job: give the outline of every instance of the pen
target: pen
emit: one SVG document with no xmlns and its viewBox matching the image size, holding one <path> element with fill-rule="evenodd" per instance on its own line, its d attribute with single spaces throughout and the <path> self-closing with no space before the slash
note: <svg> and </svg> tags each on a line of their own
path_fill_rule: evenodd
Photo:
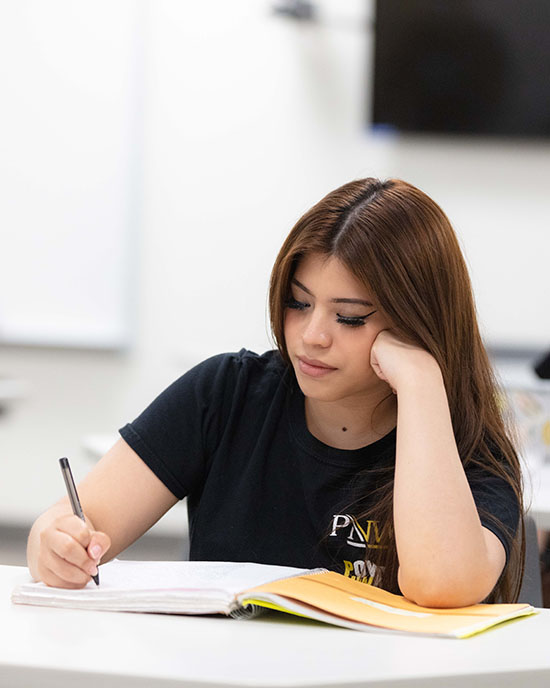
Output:
<svg viewBox="0 0 550 688">
<path fill-rule="evenodd" d="M 85 522 L 85 518 L 82 509 L 74 481 L 68 459 L 64 457 L 59 459 L 60 466 L 67 490 L 68 495 L 74 515 L 78 516 L 81 520 Z M 95 583 L 99 586 L 99 574 L 97 574 L 92 576 Z"/>
</svg>

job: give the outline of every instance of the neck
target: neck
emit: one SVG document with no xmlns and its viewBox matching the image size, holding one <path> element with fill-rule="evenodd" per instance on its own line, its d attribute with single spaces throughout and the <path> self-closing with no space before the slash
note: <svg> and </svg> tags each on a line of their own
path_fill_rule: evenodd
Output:
<svg viewBox="0 0 550 688">
<path fill-rule="evenodd" d="M 380 394 L 359 399 L 354 398 L 335 401 L 323 401 L 306 397 L 305 402 L 306 423 L 309 431 L 318 439 L 324 443 L 335 448 L 351 450 L 360 448 L 373 443 L 388 433 L 395 427 L 397 414 L 396 405 L 396 397 L 387 389 Z"/>
</svg>

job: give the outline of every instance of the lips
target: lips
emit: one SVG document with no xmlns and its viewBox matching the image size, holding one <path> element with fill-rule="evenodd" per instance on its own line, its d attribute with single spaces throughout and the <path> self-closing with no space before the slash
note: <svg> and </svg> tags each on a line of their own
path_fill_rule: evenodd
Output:
<svg viewBox="0 0 550 688">
<path fill-rule="evenodd" d="M 311 377 L 320 378 L 318 377 L 323 377 L 333 372 L 337 369 L 322 362 L 315 359 L 311 359 L 301 356 L 298 359 L 298 366 L 301 372 Z"/>
</svg>

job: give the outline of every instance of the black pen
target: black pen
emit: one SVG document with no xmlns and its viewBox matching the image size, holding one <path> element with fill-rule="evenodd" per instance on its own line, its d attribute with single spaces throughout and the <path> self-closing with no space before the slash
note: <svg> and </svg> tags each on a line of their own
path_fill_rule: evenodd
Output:
<svg viewBox="0 0 550 688">
<path fill-rule="evenodd" d="M 74 515 L 78 516 L 81 520 L 85 522 L 85 518 L 82 509 L 74 481 L 68 459 L 64 457 L 59 459 L 61 469 Z M 99 586 L 99 574 L 92 575 L 94 582 Z"/>
</svg>

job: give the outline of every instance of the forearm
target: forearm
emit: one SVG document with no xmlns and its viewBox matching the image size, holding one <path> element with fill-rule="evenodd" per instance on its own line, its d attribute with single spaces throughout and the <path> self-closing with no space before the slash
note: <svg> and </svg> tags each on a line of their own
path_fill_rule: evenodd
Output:
<svg viewBox="0 0 550 688">
<path fill-rule="evenodd" d="M 394 496 L 394 522 L 396 543 L 399 561 L 399 583 L 403 593 L 418 602 L 434 606 L 460 606 L 480 601 L 490 592 L 496 580 L 485 537 L 472 494 L 458 454 L 444 385 L 439 369 L 430 368 L 426 374 L 411 377 L 398 391 L 397 445 Z"/>
</svg>

